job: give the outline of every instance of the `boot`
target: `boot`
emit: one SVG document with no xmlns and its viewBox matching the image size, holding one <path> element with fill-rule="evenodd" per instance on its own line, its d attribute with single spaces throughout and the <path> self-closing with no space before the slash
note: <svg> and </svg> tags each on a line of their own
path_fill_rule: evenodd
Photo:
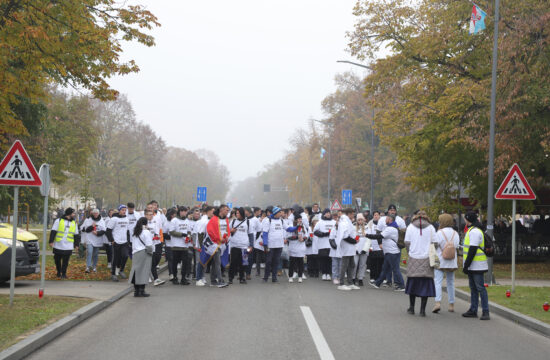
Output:
<svg viewBox="0 0 550 360">
<path fill-rule="evenodd" d="M 174 285 L 178 285 L 179 284 L 178 279 L 177 277 L 173 277 L 171 280 L 171 281 Z"/>
<path fill-rule="evenodd" d="M 448 308 L 448 312 L 454 312 L 454 304 L 449 304 Z"/>
<path fill-rule="evenodd" d="M 141 285 L 140 288 L 140 296 L 143 297 L 149 297 L 150 295 L 150 294 L 145 292 L 145 285 Z"/>
<path fill-rule="evenodd" d="M 410 301 L 410 306 L 407 310 L 407 313 L 413 315 L 415 314 L 415 310 L 414 309 L 415 305 L 415 301 L 416 297 L 413 295 L 409 295 Z"/>
<path fill-rule="evenodd" d="M 441 303 L 439 302 L 435 302 L 435 304 L 432 310 L 433 313 L 439 313 L 439 312 L 441 309 Z"/>
<path fill-rule="evenodd" d="M 482 317 L 481 315 L 480 320 L 490 320 L 490 317 L 489 312 L 484 312 L 486 311 L 482 312 Z"/>
<path fill-rule="evenodd" d="M 134 285 L 134 297 L 140 297 L 140 289 L 138 285 Z"/>
<path fill-rule="evenodd" d="M 426 315 L 425 311 L 427 304 L 428 297 L 421 297 L 421 306 L 419 314 L 421 317 L 425 317 Z"/>
</svg>

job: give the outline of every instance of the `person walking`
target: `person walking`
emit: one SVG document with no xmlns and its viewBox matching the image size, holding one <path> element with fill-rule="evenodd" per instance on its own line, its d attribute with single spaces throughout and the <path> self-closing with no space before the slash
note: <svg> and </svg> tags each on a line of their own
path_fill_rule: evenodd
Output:
<svg viewBox="0 0 550 360">
<path fill-rule="evenodd" d="M 57 277 L 61 279 L 67 279 L 67 273 L 70 257 L 74 249 L 75 242 L 78 244 L 80 240 L 80 235 L 76 221 L 76 211 L 70 207 L 65 210 L 63 217 L 56 219 L 52 226 L 50 234 L 49 242 L 53 249 L 54 260 L 57 272 Z"/>
<path fill-rule="evenodd" d="M 354 258 L 355 265 L 353 273 L 354 277 L 354 284 L 360 286 L 364 286 L 363 280 L 366 272 L 367 266 L 367 262 L 371 245 L 371 240 L 365 236 L 367 232 L 366 223 L 366 219 L 362 213 L 358 213 L 356 219 L 356 236 L 359 236 L 359 239 L 356 245 L 356 254 Z"/>
<path fill-rule="evenodd" d="M 322 280 L 327 281 L 331 281 L 331 267 L 330 248 L 329 236 L 336 223 L 332 218 L 331 210 L 327 208 L 322 212 L 320 220 L 317 223 L 314 228 L 314 234 L 317 238 L 318 257 L 320 270 L 322 276 Z"/>
<path fill-rule="evenodd" d="M 435 291 L 436 291 L 435 304 L 432 312 L 437 313 L 441 310 L 442 288 L 443 277 L 446 277 L 448 300 L 448 312 L 454 312 L 455 294 L 455 285 L 454 287 L 455 272 L 458 268 L 457 261 L 457 248 L 459 247 L 460 239 L 458 234 L 454 229 L 454 221 L 451 215 L 447 213 L 439 215 L 439 228 L 437 232 L 435 245 L 437 255 L 439 259 L 439 267 L 434 269 Z"/>
<path fill-rule="evenodd" d="M 382 245 L 377 242 L 379 241 L 371 241 L 371 250 L 368 257 L 367 262 L 368 267 L 370 271 L 370 283 L 374 283 L 380 274 L 381 273 L 384 259 L 384 254 L 382 249 Z M 377 225 L 380 218 L 380 214 L 379 211 L 374 211 L 371 219 L 367 225 L 366 234 L 377 234 Z"/>
<path fill-rule="evenodd" d="M 191 283 L 187 280 L 187 272 L 189 267 L 190 257 L 189 249 L 192 245 L 191 234 L 191 225 L 189 219 L 187 218 L 188 208 L 184 206 L 179 206 L 177 212 L 177 216 L 171 219 L 169 229 L 169 233 L 171 237 L 171 245 L 172 260 L 170 264 L 173 267 L 171 271 L 173 276 L 171 280 L 173 284 L 188 285 Z M 181 278 L 178 283 L 178 264 L 182 262 L 181 269 Z"/>
<path fill-rule="evenodd" d="M 354 257 L 356 253 L 356 247 L 358 240 L 356 237 L 355 228 L 350 219 L 353 213 L 353 209 L 349 208 L 345 208 L 338 222 L 337 240 L 339 238 L 340 253 L 342 257 L 342 261 L 340 269 L 340 273 L 338 290 L 348 291 L 361 289 L 359 287 L 353 284 L 353 271 L 355 267 Z M 346 274 L 347 276 L 347 285 L 345 284 Z"/>
<path fill-rule="evenodd" d="M 304 257 L 306 254 L 306 246 L 305 242 L 309 235 L 304 228 L 301 217 L 299 217 L 294 220 L 293 226 L 287 227 L 286 232 L 291 234 L 287 238 L 289 254 L 289 282 L 293 283 L 293 275 L 296 271 L 298 275 L 298 282 L 302 283 L 303 279 L 304 265 Z"/>
<path fill-rule="evenodd" d="M 209 221 L 213 216 L 214 208 L 211 206 L 205 206 L 203 209 L 203 213 L 199 221 L 194 224 L 192 233 L 195 249 L 196 275 L 196 281 L 195 285 L 200 287 L 206 285 L 206 282 L 204 278 L 204 272 L 205 266 L 201 263 L 200 259 L 200 255 L 202 250 L 203 243 L 206 237 L 207 237 L 206 228 Z"/>
<path fill-rule="evenodd" d="M 145 286 L 148 282 L 151 268 L 153 249 L 153 235 L 147 228 L 149 221 L 153 218 L 153 214 L 151 210 L 145 210 L 144 215 L 146 216 L 137 220 L 131 237 L 132 249 L 132 265 L 128 281 L 134 285 L 134 297 L 148 297 L 151 295 L 145 292 Z"/>
<path fill-rule="evenodd" d="M 147 206 L 147 210 L 151 212 L 153 216 L 147 217 L 148 221 L 147 227 L 149 231 L 153 234 L 153 244 L 154 250 L 151 263 L 151 273 L 154 286 L 164 285 L 165 281 L 159 278 L 158 275 L 157 266 L 160 262 L 162 255 L 162 248 L 163 242 L 162 231 L 162 227 L 164 223 L 165 216 L 162 212 L 158 210 L 158 203 L 154 200 L 149 202 Z"/>
<path fill-rule="evenodd" d="M 239 284 L 246 284 L 245 272 L 248 266 L 248 256 L 251 254 L 254 243 L 254 231 L 251 226 L 250 221 L 246 216 L 244 208 L 240 208 L 236 209 L 236 218 L 232 220 L 230 225 L 231 231 L 231 235 L 229 239 L 230 255 L 229 284 L 232 284 L 236 273 L 239 273 Z"/>
<path fill-rule="evenodd" d="M 105 234 L 106 228 L 105 221 L 101 218 L 99 209 L 93 209 L 90 214 L 90 217 L 85 220 L 82 227 L 83 228 L 87 238 L 87 247 L 86 268 L 85 272 L 89 273 L 90 271 L 97 272 L 98 253 L 104 244 L 103 235 Z"/>
<path fill-rule="evenodd" d="M 285 232 L 284 222 L 281 218 L 282 213 L 280 207 L 274 206 L 271 211 L 271 215 L 265 219 L 262 225 L 262 239 L 259 244 L 266 247 L 267 254 L 266 257 L 266 263 L 263 281 L 267 282 L 270 274 L 274 283 L 278 282 L 277 273 L 284 244 Z"/>
<path fill-rule="evenodd" d="M 463 252 L 464 250 L 463 263 L 463 271 L 468 277 L 471 296 L 470 303 L 470 307 L 468 311 L 462 314 L 463 317 L 473 318 L 477 318 L 479 299 L 481 299 L 482 315 L 479 320 L 490 320 L 487 291 L 484 285 L 484 273 L 488 271 L 487 257 L 483 250 L 485 245 L 485 242 L 482 224 L 479 221 L 476 213 L 472 211 L 468 211 L 465 216 L 467 231 L 464 239 Z"/>
<path fill-rule="evenodd" d="M 405 292 L 409 295 L 410 305 L 407 312 L 413 316 L 415 312 L 415 303 L 416 297 L 421 297 L 421 303 L 419 315 L 425 318 L 425 313 L 428 297 L 435 297 L 435 287 L 433 279 L 433 271 L 430 266 L 429 253 L 431 244 L 436 242 L 436 233 L 435 228 L 431 225 L 430 220 L 425 212 L 421 210 L 414 215 L 407 229 L 405 236 L 405 243 L 408 253 L 407 276 L 407 280 Z"/>
<path fill-rule="evenodd" d="M 127 278 L 124 272 L 125 265 L 128 258 L 128 244 L 130 239 L 129 228 L 129 222 L 126 213 L 127 209 L 126 205 L 123 204 L 118 207 L 118 214 L 113 216 L 107 226 L 106 235 L 113 247 L 113 260 L 111 268 L 111 277 L 112 281 L 118 282 L 118 275 L 123 279 Z"/>
</svg>

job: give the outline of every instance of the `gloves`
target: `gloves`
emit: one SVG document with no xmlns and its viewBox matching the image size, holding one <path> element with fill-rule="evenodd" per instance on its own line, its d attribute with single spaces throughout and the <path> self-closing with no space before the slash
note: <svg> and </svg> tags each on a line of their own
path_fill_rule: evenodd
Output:
<svg viewBox="0 0 550 360">
<path fill-rule="evenodd" d="M 336 250 L 337 249 L 337 245 L 334 239 L 329 239 L 329 243 L 332 248 Z"/>
<path fill-rule="evenodd" d="M 93 231 L 94 226 L 93 225 L 91 225 L 89 226 L 85 229 L 86 234 L 87 233 L 89 233 Z"/>
</svg>

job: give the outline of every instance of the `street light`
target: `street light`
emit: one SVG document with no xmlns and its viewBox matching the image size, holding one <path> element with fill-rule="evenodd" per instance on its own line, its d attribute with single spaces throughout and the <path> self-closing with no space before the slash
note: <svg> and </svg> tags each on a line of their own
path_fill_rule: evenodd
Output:
<svg viewBox="0 0 550 360">
<path fill-rule="evenodd" d="M 328 146 L 328 181 L 327 198 L 328 206 L 330 209 L 331 205 L 331 201 L 330 197 L 331 191 L 331 141 L 330 137 L 331 135 L 329 133 Z M 331 122 L 326 121 L 316 120 L 314 118 L 314 121 L 318 122 L 328 127 L 332 126 Z"/>
<path fill-rule="evenodd" d="M 374 168 L 375 168 L 374 164 L 375 154 L 374 149 L 375 151 L 374 138 L 374 123 L 375 111 L 373 106 L 372 111 L 371 134 L 371 165 L 370 180 L 371 184 L 370 189 L 370 206 L 371 214 L 375 211 L 374 205 Z M 345 63 L 353 65 L 372 70 L 372 68 L 366 65 L 361 64 L 345 60 L 338 60 L 337 63 Z"/>
</svg>

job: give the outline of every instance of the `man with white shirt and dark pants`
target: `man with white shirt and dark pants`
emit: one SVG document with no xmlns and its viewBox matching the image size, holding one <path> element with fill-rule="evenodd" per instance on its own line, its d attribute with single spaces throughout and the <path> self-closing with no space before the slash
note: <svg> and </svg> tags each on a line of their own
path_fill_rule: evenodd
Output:
<svg viewBox="0 0 550 360">
<path fill-rule="evenodd" d="M 126 213 L 127 209 L 126 205 L 120 205 L 118 208 L 118 214 L 112 217 L 107 225 L 106 235 L 108 239 L 113 245 L 113 259 L 111 269 L 112 274 L 111 279 L 116 282 L 118 281 L 118 275 L 123 279 L 127 278 L 123 271 L 129 255 L 129 249 L 128 245 L 130 237 L 129 230 L 129 222 Z"/>
<path fill-rule="evenodd" d="M 337 237 L 337 243 L 339 239 L 340 251 L 342 258 L 342 262 L 340 270 L 340 276 L 338 290 L 357 290 L 361 288 L 353 284 L 355 264 L 354 259 L 356 252 L 356 247 L 357 241 L 355 228 L 352 223 L 350 217 L 353 213 L 353 209 L 349 208 L 345 208 L 338 222 Z M 348 285 L 344 284 L 346 273 L 347 275 L 347 279 Z"/>
<path fill-rule="evenodd" d="M 284 245 L 285 237 L 286 231 L 285 233 L 284 223 L 281 217 L 282 213 L 279 207 L 275 206 L 272 210 L 272 215 L 262 223 L 262 239 L 259 244 L 261 246 L 265 246 L 267 249 L 266 260 L 266 264 L 263 281 L 267 283 L 270 273 L 272 278 L 272 282 L 274 283 L 278 282 L 277 277 L 278 266 L 281 259 L 282 249 Z"/>
<path fill-rule="evenodd" d="M 476 213 L 470 210 L 465 216 L 466 224 L 468 229 L 464 238 L 463 255 L 463 271 L 468 277 L 471 294 L 471 302 L 469 310 L 461 316 L 466 317 L 477 318 L 478 307 L 479 303 L 479 298 L 481 298 L 482 315 L 479 320 L 490 320 L 488 301 L 488 296 L 487 291 L 484 285 L 484 273 L 488 271 L 487 256 L 483 250 L 485 243 L 482 225 L 479 221 Z"/>
</svg>

